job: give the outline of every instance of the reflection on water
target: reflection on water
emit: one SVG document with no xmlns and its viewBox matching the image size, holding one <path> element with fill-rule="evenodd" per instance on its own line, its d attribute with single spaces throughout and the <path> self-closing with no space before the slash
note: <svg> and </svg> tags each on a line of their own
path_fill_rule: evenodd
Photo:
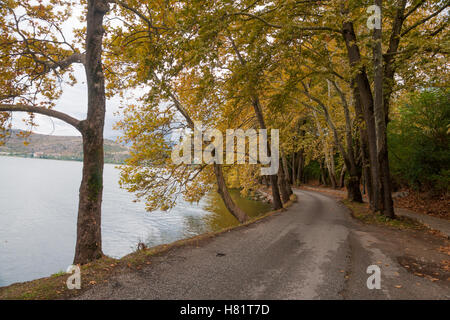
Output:
<svg viewBox="0 0 450 320">
<path fill-rule="evenodd" d="M 0 157 L 0 286 L 20 281 L 25 281 L 47 276 L 58 271 L 66 269 L 73 259 L 76 236 L 76 221 L 78 201 L 78 190 L 81 178 L 82 163 L 76 162 L 4 157 Z M 112 165 L 105 165 L 104 180 L 104 192 L 102 210 L 102 233 L 104 254 L 117 258 L 123 256 L 135 249 L 138 242 L 145 242 L 149 247 L 236 225 L 236 221 L 227 211 L 219 195 L 215 193 L 209 194 L 198 203 L 190 204 L 180 199 L 175 208 L 167 212 L 157 211 L 150 213 L 146 212 L 143 203 L 133 203 L 134 196 L 118 187 L 119 171 Z M 231 190 L 232 197 L 246 213 L 253 217 L 269 210 L 268 204 L 241 198 L 238 191 Z"/>
<path fill-rule="evenodd" d="M 213 213 L 212 214 L 204 216 L 203 219 L 207 225 L 209 230 L 219 230 L 228 227 L 238 225 L 238 221 L 228 212 L 219 194 L 217 193 L 212 193 L 206 196 L 206 204 L 203 209 Z M 270 206 L 266 203 L 252 200 L 241 197 L 239 190 L 230 190 L 230 193 L 233 199 L 238 205 L 242 209 L 251 217 L 256 217 L 261 214 L 270 210 Z"/>
</svg>

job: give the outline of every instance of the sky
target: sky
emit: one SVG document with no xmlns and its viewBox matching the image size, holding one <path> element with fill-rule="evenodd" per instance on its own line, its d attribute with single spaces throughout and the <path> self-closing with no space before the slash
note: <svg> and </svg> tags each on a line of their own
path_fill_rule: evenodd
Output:
<svg viewBox="0 0 450 320">
<path fill-rule="evenodd" d="M 72 86 L 63 84 L 63 94 L 57 101 L 54 110 L 62 111 L 80 120 L 85 119 L 87 110 L 87 94 L 86 79 L 83 67 L 79 65 L 75 65 L 75 74 L 78 81 L 76 85 Z M 38 126 L 33 128 L 33 132 L 41 134 L 64 136 L 80 136 L 80 133 L 70 125 L 63 121 L 46 116 L 36 114 L 36 122 Z M 113 98 L 106 101 L 106 117 L 105 122 L 104 137 L 111 139 L 117 137 L 120 133 L 112 128 L 115 122 L 119 120 L 120 116 L 113 114 L 119 110 L 120 102 L 119 98 Z M 25 113 L 17 112 L 13 114 L 13 128 L 18 129 L 28 129 L 22 119 L 27 115 Z"/>
<path fill-rule="evenodd" d="M 71 86 L 63 83 L 63 94 L 57 101 L 54 110 L 62 111 L 76 118 L 81 120 L 85 119 L 87 110 L 87 94 L 86 79 L 83 66 L 74 63 L 75 76 L 77 79 L 77 85 Z M 78 136 L 82 135 L 78 131 L 68 124 L 60 120 L 36 114 L 35 122 L 39 125 L 33 129 L 33 132 L 41 134 L 64 136 Z M 120 119 L 120 116 L 113 114 L 119 110 L 120 102 L 120 98 L 113 98 L 106 101 L 106 114 L 104 136 L 106 138 L 115 138 L 121 133 L 112 129 L 114 123 Z M 82 6 L 75 6 L 73 9 L 73 15 L 71 19 L 67 20 L 62 29 L 67 40 L 72 42 L 73 38 L 72 29 L 84 26 L 78 19 L 82 11 Z M 23 120 L 27 115 L 24 113 L 18 112 L 13 114 L 13 129 L 28 129 Z"/>
</svg>

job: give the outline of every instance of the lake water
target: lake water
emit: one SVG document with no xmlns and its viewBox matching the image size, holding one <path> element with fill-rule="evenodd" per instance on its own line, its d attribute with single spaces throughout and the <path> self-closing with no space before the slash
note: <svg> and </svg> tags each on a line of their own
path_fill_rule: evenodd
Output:
<svg viewBox="0 0 450 320">
<path fill-rule="evenodd" d="M 78 191 L 81 180 L 82 162 L 77 162 L 7 157 L 0 157 L 0 286 L 45 277 L 65 269 L 72 263 L 76 239 L 76 229 L 78 198 Z M 133 203 L 134 196 L 118 186 L 119 171 L 115 166 L 106 164 L 104 174 L 104 190 L 102 212 L 102 228 L 103 250 L 106 255 L 119 258 L 133 251 L 139 242 L 143 242 L 150 246 L 166 243 L 235 225 L 236 221 L 227 211 L 221 199 L 216 193 L 212 193 L 202 199 L 199 203 L 191 204 L 180 199 L 176 207 L 167 212 L 146 212 L 143 203 Z M 238 192 L 232 192 L 233 199 L 251 216 L 256 216 L 270 209 L 268 204 L 241 198 Z"/>
</svg>

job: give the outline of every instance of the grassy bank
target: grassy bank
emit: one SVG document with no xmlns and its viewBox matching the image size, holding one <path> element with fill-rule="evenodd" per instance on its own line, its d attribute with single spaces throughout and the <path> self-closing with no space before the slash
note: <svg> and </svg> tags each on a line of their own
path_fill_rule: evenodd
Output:
<svg viewBox="0 0 450 320">
<path fill-rule="evenodd" d="M 406 217 L 402 216 L 398 216 L 394 219 L 390 219 L 390 218 L 384 215 L 377 213 L 371 212 L 367 203 L 360 203 L 352 202 L 346 199 L 340 200 L 351 212 L 353 217 L 363 222 L 363 223 L 386 226 L 397 229 L 410 229 L 423 230 L 428 229 L 426 226 L 416 220 Z"/>
<path fill-rule="evenodd" d="M 66 281 L 69 275 L 62 272 L 57 273 L 49 277 L 26 282 L 13 284 L 6 287 L 0 288 L 0 299 L 17 299 L 24 300 L 35 299 L 39 300 L 56 299 L 65 299 L 74 298 L 81 293 L 96 285 L 106 282 L 115 274 L 138 270 L 147 265 L 151 265 L 153 257 L 164 254 L 174 249 L 185 246 L 199 247 L 214 238 L 226 232 L 235 231 L 248 226 L 259 222 L 268 217 L 281 212 L 286 209 L 279 209 L 281 210 L 271 211 L 244 224 L 233 227 L 226 228 L 219 231 L 202 234 L 191 238 L 177 241 L 172 243 L 149 248 L 144 248 L 128 255 L 120 259 L 114 259 L 106 256 L 94 262 L 81 266 L 81 290 L 67 290 Z M 290 201 L 285 204 L 285 208 L 290 207 L 293 203 L 297 201 L 296 196 L 292 195 Z"/>
</svg>

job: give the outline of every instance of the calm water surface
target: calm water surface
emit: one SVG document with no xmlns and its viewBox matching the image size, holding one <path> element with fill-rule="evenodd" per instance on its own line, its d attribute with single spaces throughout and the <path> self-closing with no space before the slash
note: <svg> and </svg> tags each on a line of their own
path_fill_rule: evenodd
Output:
<svg viewBox="0 0 450 320">
<path fill-rule="evenodd" d="M 0 157 L 0 286 L 47 276 L 62 270 L 66 270 L 73 260 L 76 237 L 76 226 L 78 199 L 78 189 L 81 181 L 82 163 L 77 162 L 5 157 Z M 133 251 L 138 242 L 144 242 L 149 246 L 172 242 L 184 238 L 191 237 L 204 232 L 214 231 L 236 224 L 235 219 L 226 210 L 218 194 L 211 193 L 196 204 L 190 204 L 180 199 L 175 208 L 167 212 L 146 212 L 143 203 L 133 203 L 134 196 L 118 187 L 119 170 L 114 166 L 105 164 L 102 224 L 103 252 L 110 256 L 119 258 Z M 233 197 L 250 216 L 256 216 L 269 210 L 269 206 L 264 203 L 241 198 L 238 192 L 233 192 Z"/>
</svg>

